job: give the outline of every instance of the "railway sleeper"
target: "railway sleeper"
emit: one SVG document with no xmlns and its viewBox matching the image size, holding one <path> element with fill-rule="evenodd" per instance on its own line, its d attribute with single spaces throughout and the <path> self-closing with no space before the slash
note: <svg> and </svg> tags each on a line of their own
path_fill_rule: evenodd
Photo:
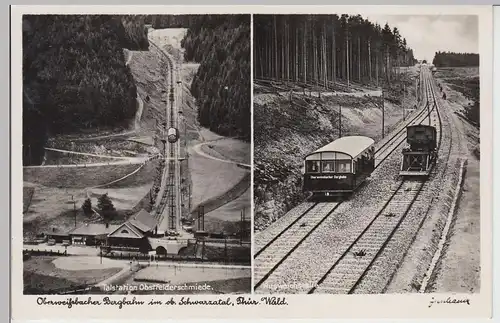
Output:
<svg viewBox="0 0 500 323">
<path fill-rule="evenodd" d="M 353 277 L 352 275 L 333 275 L 329 276 L 324 282 L 323 281 L 317 289 L 317 291 L 321 292 L 321 290 L 327 291 L 332 290 L 337 290 L 346 295 L 352 287 L 357 282 L 358 278 L 357 276 Z"/>
<path fill-rule="evenodd" d="M 330 288 L 324 287 L 318 287 L 315 292 L 315 293 L 322 294 L 347 294 L 349 290 L 349 289 L 344 288 L 340 287 L 328 287 Z"/>
<path fill-rule="evenodd" d="M 351 253 L 352 255 L 358 259 L 369 257 L 370 255 L 374 255 L 380 248 L 383 245 L 384 241 L 379 241 L 375 242 L 368 242 L 357 244 Z"/>
</svg>

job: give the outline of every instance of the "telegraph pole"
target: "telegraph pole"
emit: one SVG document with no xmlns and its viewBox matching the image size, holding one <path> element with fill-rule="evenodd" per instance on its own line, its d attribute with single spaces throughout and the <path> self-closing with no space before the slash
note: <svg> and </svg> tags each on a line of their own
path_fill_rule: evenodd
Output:
<svg viewBox="0 0 500 323">
<path fill-rule="evenodd" d="M 386 137 L 385 136 L 384 132 L 385 128 L 385 100 L 383 86 L 382 88 L 382 138 Z"/>
<path fill-rule="evenodd" d="M 420 97 L 418 91 L 418 78 L 416 78 L 415 81 L 415 91 L 417 99 L 417 103 L 418 102 L 420 101 Z"/>
<path fill-rule="evenodd" d="M 431 125 L 431 121 L 430 110 L 430 104 L 428 100 L 427 102 L 428 118 L 429 126 Z M 435 107 L 437 108 L 436 104 Z"/>
<path fill-rule="evenodd" d="M 405 105 L 406 91 L 406 87 L 404 83 L 403 87 L 404 85 L 403 100 L 403 120 L 405 120 Z"/>
<path fill-rule="evenodd" d="M 339 105 L 339 138 L 343 137 L 342 136 L 342 127 L 341 129 L 342 121 L 341 123 L 342 117 L 342 107 L 343 106 Z"/>
<path fill-rule="evenodd" d="M 347 29 L 346 32 L 346 62 L 347 62 L 346 66 L 347 82 L 347 86 L 349 90 L 350 85 L 349 78 L 350 75 L 349 74 L 350 65 L 349 58 L 349 33 Z"/>
<path fill-rule="evenodd" d="M 204 215 L 205 215 L 204 211 L 204 207 L 202 204 L 201 208 L 202 218 L 201 222 L 202 226 L 202 231 L 205 231 L 204 224 Z"/>
<path fill-rule="evenodd" d="M 243 240 L 244 224 L 245 215 L 245 211 L 244 208 L 241 212 L 241 220 L 240 237 L 240 245 L 241 245 Z"/>
<path fill-rule="evenodd" d="M 431 121 L 430 110 L 430 105 L 431 104 L 427 103 L 428 111 L 428 118 L 429 126 L 431 125 Z"/>
<path fill-rule="evenodd" d="M 191 213 L 191 185 L 192 184 L 188 183 L 188 201 L 189 213 Z"/>
<path fill-rule="evenodd" d="M 69 204 L 73 204 L 74 214 L 74 225 L 76 229 L 77 223 L 77 217 L 76 204 L 76 200 L 75 202 L 74 197 L 75 196 L 71 195 L 71 201 L 66 202 Z"/>
</svg>

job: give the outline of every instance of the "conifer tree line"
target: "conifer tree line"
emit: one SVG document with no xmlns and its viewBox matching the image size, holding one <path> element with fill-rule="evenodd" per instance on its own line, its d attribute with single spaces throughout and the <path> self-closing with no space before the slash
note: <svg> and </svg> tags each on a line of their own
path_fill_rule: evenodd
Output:
<svg viewBox="0 0 500 323">
<path fill-rule="evenodd" d="M 250 114 L 250 15 L 221 15 L 157 15 L 145 17 L 145 22 L 151 24 L 154 29 L 171 28 L 187 28 L 188 30 L 180 45 L 184 48 L 184 61 L 189 62 L 195 62 L 200 64 L 191 84 L 191 92 L 196 101 L 198 109 L 197 118 L 201 125 L 221 135 L 238 137 L 249 142 L 251 133 Z"/>
<path fill-rule="evenodd" d="M 192 61 L 201 63 L 191 85 L 191 92 L 197 103 L 198 109 L 198 120 L 200 124 L 219 134 L 227 136 L 233 136 L 249 141 L 251 134 L 250 112 L 251 98 L 250 92 L 251 86 L 250 79 L 251 75 L 250 56 L 250 15 L 202 15 L 188 18 L 189 28 L 187 33 L 181 44 L 185 50 L 184 55 L 185 61 Z"/>
<path fill-rule="evenodd" d="M 479 54 L 473 53 L 466 53 L 444 52 L 436 52 L 432 63 L 437 67 L 475 67 L 479 66 Z"/>
<path fill-rule="evenodd" d="M 197 118 L 201 125 L 223 136 L 232 136 L 249 141 L 251 132 L 250 113 L 250 15 L 155 15 L 145 17 L 145 22 L 152 25 L 153 29 L 172 28 L 187 28 L 188 30 L 180 45 L 184 48 L 184 62 L 195 62 L 201 64 L 191 84 L 191 93 L 196 100 L 198 111 Z"/>
<path fill-rule="evenodd" d="M 103 127 L 126 126 L 136 113 L 136 86 L 130 69 L 125 65 L 124 48 L 135 50 L 148 50 L 149 44 L 143 18 L 135 16 L 88 15 L 23 15 L 23 164 L 28 165 L 36 165 L 41 163 L 47 138 L 55 134 L 78 133 L 82 130 Z"/>
<path fill-rule="evenodd" d="M 255 78 L 269 78 L 301 83 L 314 84 L 328 88 L 341 79 L 350 82 L 369 83 L 379 85 L 383 83 L 389 83 L 399 77 L 399 68 L 416 64 L 412 49 L 407 46 L 406 39 L 401 35 L 396 27 L 392 28 L 387 24 L 382 27 L 367 20 L 360 15 L 343 15 L 254 15 L 254 72 Z"/>
</svg>

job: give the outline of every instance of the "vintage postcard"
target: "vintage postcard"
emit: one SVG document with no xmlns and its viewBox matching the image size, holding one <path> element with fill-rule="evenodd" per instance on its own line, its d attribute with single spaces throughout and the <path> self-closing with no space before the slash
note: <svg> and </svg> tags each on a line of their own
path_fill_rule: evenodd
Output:
<svg viewBox="0 0 500 323">
<path fill-rule="evenodd" d="M 480 142 L 491 141 L 489 137 L 481 135 L 480 118 L 485 117 L 483 125 L 489 128 L 488 117 L 491 113 L 490 70 L 486 69 L 491 58 L 490 31 L 483 22 L 491 17 L 463 12 L 381 12 L 339 12 L 331 14 L 253 14 L 254 214 L 254 286 L 256 294 L 376 295 L 381 294 L 448 294 L 431 300 L 430 305 L 438 307 L 440 303 L 470 304 L 470 297 L 486 296 L 491 292 L 488 278 L 491 246 L 483 244 L 491 215 L 485 199 L 487 184 L 479 179 L 491 169 L 482 162 L 490 159 L 489 150 L 480 150 Z"/>
<path fill-rule="evenodd" d="M 232 7 L 106 6 L 13 6 L 11 15 L 12 121 L 12 315 L 14 319 L 69 318 L 109 319 L 216 318 L 458 318 L 491 316 L 491 190 L 492 32 L 491 7 L 419 6 Z"/>
<path fill-rule="evenodd" d="M 200 15 L 128 14 L 68 14 L 27 13 L 17 16 L 22 37 L 16 39 L 22 46 L 22 84 L 13 95 L 22 94 L 22 135 L 16 147 L 22 155 L 22 182 L 22 209 L 22 240 L 22 285 L 20 289 L 23 295 L 210 295 L 251 293 L 250 154 L 251 123 L 250 40 L 251 15 L 212 14 Z"/>
</svg>

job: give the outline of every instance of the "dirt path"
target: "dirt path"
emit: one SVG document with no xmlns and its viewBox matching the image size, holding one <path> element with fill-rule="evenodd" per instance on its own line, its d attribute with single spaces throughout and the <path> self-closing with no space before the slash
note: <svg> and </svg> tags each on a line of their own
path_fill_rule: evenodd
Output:
<svg viewBox="0 0 500 323">
<path fill-rule="evenodd" d="M 455 221 L 451 228 L 451 234 L 445 246 L 445 251 L 438 269 L 433 288 L 438 291 L 448 291 L 468 293 L 478 293 L 480 289 L 480 276 L 481 272 L 480 259 L 480 170 L 480 161 L 472 152 L 476 143 L 474 137 L 479 130 L 458 117 L 454 112 L 459 112 L 466 103 L 454 102 L 446 102 L 445 107 L 451 111 L 450 116 L 454 130 L 461 134 L 460 150 L 467 159 L 468 163 L 462 194 L 458 204 L 458 209 L 455 217 Z"/>
<path fill-rule="evenodd" d="M 70 165 L 72 164 L 64 165 L 55 165 L 33 166 L 24 166 L 24 168 L 71 168 L 92 167 L 106 166 L 117 165 L 137 164 L 141 164 L 145 162 L 146 162 L 146 158 L 141 160 L 137 159 L 135 160 L 125 160 L 113 162 L 92 163 L 86 164 L 80 164 Z"/>
<path fill-rule="evenodd" d="M 125 65 L 128 66 L 132 58 L 133 54 L 133 52 L 129 50 L 127 52 L 128 55 Z"/>
<path fill-rule="evenodd" d="M 121 157 L 105 155 L 99 155 L 95 154 L 78 152 L 60 149 L 50 148 L 44 148 L 47 150 L 73 154 L 104 158 L 117 159 L 119 161 L 109 162 L 88 163 L 78 164 L 56 165 L 25 166 L 23 168 L 76 168 L 84 166 L 87 167 L 93 167 L 113 165 L 139 164 L 143 164 L 151 159 L 151 157 Z"/>
<path fill-rule="evenodd" d="M 192 147 L 195 152 L 199 155 L 203 157 L 218 161 L 220 162 L 233 164 L 247 168 L 251 168 L 251 165 L 243 163 L 239 163 L 231 160 L 226 159 L 222 159 L 211 155 L 204 152 L 201 149 L 202 146 L 221 139 L 217 139 L 210 141 L 204 142 L 197 144 Z"/>
<path fill-rule="evenodd" d="M 140 129 L 140 124 L 143 111 L 144 103 L 141 97 L 137 94 L 138 109 L 135 116 L 135 121 L 134 126 L 136 131 Z"/>
<path fill-rule="evenodd" d="M 130 157 L 111 156 L 109 155 L 101 155 L 89 153 L 79 152 L 61 149 L 51 148 L 45 148 L 45 150 L 47 150 L 65 153 L 69 153 L 79 155 L 107 158 L 125 160 L 134 160 L 138 158 Z"/>
</svg>

